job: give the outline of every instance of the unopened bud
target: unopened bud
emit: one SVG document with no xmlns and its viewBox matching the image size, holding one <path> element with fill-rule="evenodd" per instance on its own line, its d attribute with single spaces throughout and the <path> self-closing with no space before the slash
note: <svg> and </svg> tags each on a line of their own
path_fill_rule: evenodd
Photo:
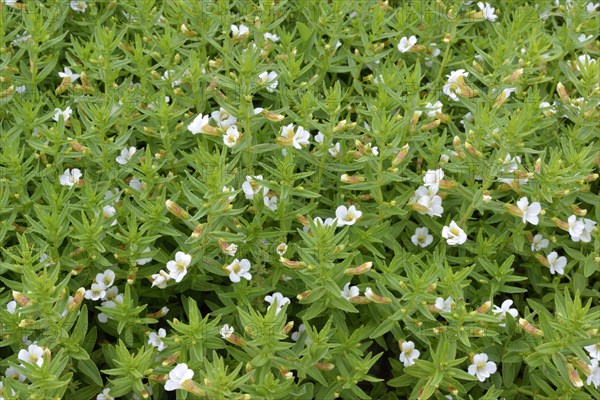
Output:
<svg viewBox="0 0 600 400">
<path fill-rule="evenodd" d="M 452 38 L 451 34 L 450 33 L 446 33 L 443 39 L 443 42 L 447 44 L 448 42 L 449 44 Z"/>
<path fill-rule="evenodd" d="M 362 194 L 357 196 L 358 198 L 359 199 L 365 201 L 371 200 L 373 198 L 372 194 L 368 193 L 369 194 Z"/>
<path fill-rule="evenodd" d="M 82 302 L 84 298 L 85 292 L 85 288 L 81 287 L 80 287 L 73 296 L 73 300 L 72 301 L 68 306 L 67 308 L 69 312 L 73 312 L 73 311 L 78 309 Z"/>
<path fill-rule="evenodd" d="M 234 333 L 232 333 L 227 336 L 226 340 L 231 343 L 238 346 L 244 346 L 246 343 L 246 341 L 241 337 Z"/>
<path fill-rule="evenodd" d="M 583 181 L 587 183 L 595 181 L 599 176 L 599 174 L 595 173 L 590 175 L 589 175 L 584 178 Z"/>
<path fill-rule="evenodd" d="M 29 299 L 24 295 L 21 292 L 13 290 L 12 294 L 14 299 L 21 307 L 25 307 L 26 306 L 31 305 L 31 303 Z"/>
<path fill-rule="evenodd" d="M 567 369 L 569 378 L 571 382 L 574 386 L 579 388 L 583 386 L 583 382 L 579 376 L 578 372 L 575 368 L 571 363 L 567 363 Z"/>
<path fill-rule="evenodd" d="M 475 60 L 473 60 L 472 65 L 473 67 L 478 73 L 483 74 L 484 72 L 484 70 L 482 66 Z"/>
<path fill-rule="evenodd" d="M 400 150 L 392 162 L 392 167 L 396 167 L 397 166 L 404 160 L 408 153 L 410 148 L 409 144 L 405 144 Z"/>
<path fill-rule="evenodd" d="M 289 268 L 296 269 L 298 269 L 306 267 L 305 263 L 301 261 L 293 261 L 283 257 L 280 257 L 280 262 L 284 265 Z"/>
<path fill-rule="evenodd" d="M 294 379 L 294 375 L 292 371 L 291 373 L 287 368 L 283 367 L 280 367 L 279 370 L 282 376 L 287 380 L 289 380 Z"/>
<path fill-rule="evenodd" d="M 172 364 L 177 361 L 180 356 L 180 352 L 178 351 L 177 351 L 162 362 L 162 366 L 168 366 Z"/>
<path fill-rule="evenodd" d="M 267 110 L 263 110 L 261 113 L 266 119 L 272 122 L 279 122 L 283 120 L 284 119 L 284 115 L 275 113 Z"/>
<path fill-rule="evenodd" d="M 512 83 L 519 79 L 523 74 L 523 68 L 518 68 L 520 69 L 515 70 L 512 74 L 504 79 L 504 82 L 508 83 Z"/>
<path fill-rule="evenodd" d="M 349 268 L 344 271 L 344 274 L 349 275 L 358 275 L 363 274 L 370 271 L 372 267 L 372 262 L 369 261 L 358 266 L 353 268 Z"/>
<path fill-rule="evenodd" d="M 389 304 L 393 301 L 391 299 L 377 294 L 372 291 L 370 287 L 365 290 L 365 297 L 366 297 L 371 301 L 375 303 L 382 304 Z"/>
<path fill-rule="evenodd" d="M 192 37 L 196 36 L 196 33 L 190 30 L 189 29 L 186 25 L 187 24 L 182 24 L 180 28 L 181 32 L 186 36 L 188 37 Z"/>
<path fill-rule="evenodd" d="M 195 238 L 196 239 L 200 237 L 203 232 L 204 228 L 202 224 L 198 224 L 194 229 L 191 235 L 191 237 Z"/>
<path fill-rule="evenodd" d="M 352 184 L 360 183 L 365 181 L 365 179 L 364 177 L 356 176 L 351 176 L 347 174 L 343 174 L 342 176 L 341 174 L 341 181 L 345 183 Z"/>
<path fill-rule="evenodd" d="M 414 111 L 409 123 L 409 132 L 414 132 L 416 129 L 417 124 L 422 113 L 422 111 Z"/>
<path fill-rule="evenodd" d="M 286 335 L 286 337 L 293 328 L 294 324 L 294 322 L 293 321 L 289 321 L 284 327 L 283 330 L 284 335 Z"/>
<path fill-rule="evenodd" d="M 185 220 L 189 218 L 189 214 L 178 205 L 174 202 L 170 200 L 166 200 L 165 204 L 168 211 L 172 214 L 181 219 Z"/>
<path fill-rule="evenodd" d="M 31 319 L 24 319 L 19 322 L 18 327 L 24 329 L 30 329 L 35 326 L 36 322 L 35 320 Z"/>
<path fill-rule="evenodd" d="M 563 221 L 556 217 L 554 217 L 550 219 L 554 224 L 556 226 L 561 229 L 565 231 L 569 231 L 569 225 L 567 222 Z"/>
<path fill-rule="evenodd" d="M 202 390 L 200 388 L 194 381 L 190 380 L 186 380 L 181 383 L 181 388 L 199 397 L 204 397 L 206 393 Z"/>
<path fill-rule="evenodd" d="M 482 157 L 482 153 L 473 147 L 469 142 L 465 142 L 465 147 L 468 152 L 475 157 L 480 158 Z"/>
<path fill-rule="evenodd" d="M 439 188 L 444 189 L 453 189 L 456 187 L 456 183 L 445 179 L 441 179 L 439 182 Z"/>
<path fill-rule="evenodd" d="M 436 128 L 441 124 L 441 120 L 439 119 L 437 119 L 427 124 L 420 127 L 420 130 L 423 131 L 429 131 Z"/>
<path fill-rule="evenodd" d="M 306 299 L 312 295 L 313 291 L 309 290 L 310 291 L 306 291 L 297 295 L 296 298 L 300 301 L 306 300 Z"/>
<path fill-rule="evenodd" d="M 162 307 L 161 309 L 153 313 L 147 314 L 146 317 L 149 318 L 159 318 L 163 317 L 169 312 L 169 308 L 167 307 Z"/>
<path fill-rule="evenodd" d="M 587 210 L 585 209 L 583 209 L 573 204 L 570 207 L 575 215 L 582 217 L 586 215 L 587 214 Z"/>
<path fill-rule="evenodd" d="M 308 227 L 309 225 L 308 219 L 305 216 L 299 215 L 296 216 L 297 221 L 303 225 L 303 226 Z"/>
<path fill-rule="evenodd" d="M 571 101 L 569 97 L 568 93 L 564 85 L 560 82 L 557 85 L 557 92 L 560 98 L 565 102 L 566 102 L 570 103 Z"/>
<path fill-rule="evenodd" d="M 519 326 L 523 329 L 529 333 L 534 336 L 543 336 L 543 332 L 539 329 L 534 326 L 525 319 L 521 318 L 519 320 Z"/>
<path fill-rule="evenodd" d="M 367 297 L 361 296 L 355 296 L 350 298 L 350 302 L 354 304 L 367 304 L 369 303 L 369 299 Z"/>
<path fill-rule="evenodd" d="M 14 85 L 11 85 L 5 90 L 0 93 L 0 98 L 11 95 L 14 91 L 15 89 Z"/>
<path fill-rule="evenodd" d="M 476 312 L 482 314 L 482 313 L 486 313 L 490 308 L 492 303 L 491 301 L 488 301 L 486 302 L 476 309 Z"/>
<path fill-rule="evenodd" d="M 315 367 L 321 370 L 330 371 L 334 369 L 335 367 L 335 365 L 331 363 L 317 363 L 316 362 Z"/>
</svg>

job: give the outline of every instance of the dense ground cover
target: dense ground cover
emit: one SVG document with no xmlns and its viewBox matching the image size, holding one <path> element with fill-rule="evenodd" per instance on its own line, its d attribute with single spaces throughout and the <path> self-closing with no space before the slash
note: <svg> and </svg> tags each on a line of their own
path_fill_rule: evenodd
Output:
<svg viewBox="0 0 600 400">
<path fill-rule="evenodd" d="M 599 178 L 599 19 L 600 3 L 580 1 L 503 1 L 488 3 L 448 1 L 97 1 L 2 1 L 0 31 L 0 399 L 206 398 L 211 399 L 447 399 L 591 399 L 600 397 L 600 289 Z"/>
</svg>

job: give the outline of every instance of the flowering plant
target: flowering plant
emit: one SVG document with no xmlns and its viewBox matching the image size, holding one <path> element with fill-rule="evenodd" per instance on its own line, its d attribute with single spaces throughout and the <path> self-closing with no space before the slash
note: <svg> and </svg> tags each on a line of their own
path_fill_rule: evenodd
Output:
<svg viewBox="0 0 600 400">
<path fill-rule="evenodd" d="M 600 97 L 597 28 L 600 3 L 572 0 L 530 2 L 380 1 L 132 1 L 4 0 L 0 2 L 0 215 L 0 399 L 163 399 L 169 392 L 179 399 L 395 399 L 600 398 L 600 233 L 598 128 Z"/>
</svg>

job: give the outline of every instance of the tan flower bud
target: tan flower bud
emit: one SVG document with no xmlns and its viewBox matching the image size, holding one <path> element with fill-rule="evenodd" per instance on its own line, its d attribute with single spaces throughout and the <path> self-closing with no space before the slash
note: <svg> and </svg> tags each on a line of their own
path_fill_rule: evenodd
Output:
<svg viewBox="0 0 600 400">
<path fill-rule="evenodd" d="M 369 194 L 362 194 L 357 196 L 358 198 L 359 199 L 365 201 L 371 200 L 373 198 L 372 194 L 368 193 Z"/>
<path fill-rule="evenodd" d="M 583 180 L 587 183 L 595 181 L 599 176 L 599 174 L 595 173 L 590 175 L 589 175 L 584 178 Z"/>
<path fill-rule="evenodd" d="M 450 33 L 446 33 L 443 39 L 443 42 L 447 44 L 451 42 L 452 37 Z"/>
<path fill-rule="evenodd" d="M 162 307 L 161 309 L 153 313 L 150 313 L 145 316 L 148 318 L 160 318 L 165 316 L 169 311 L 168 307 Z"/>
<path fill-rule="evenodd" d="M 343 174 L 342 176 L 341 174 L 341 181 L 345 183 L 352 184 L 360 183 L 365 181 L 365 179 L 364 177 L 356 176 L 351 176 L 347 174 Z"/>
<path fill-rule="evenodd" d="M 469 142 L 465 142 L 465 147 L 468 152 L 472 155 L 477 158 L 481 158 L 482 157 L 482 153 L 473 147 Z"/>
<path fill-rule="evenodd" d="M 283 257 L 280 257 L 280 262 L 284 265 L 289 268 L 296 269 L 298 269 L 306 267 L 305 263 L 301 261 L 293 261 Z"/>
<path fill-rule="evenodd" d="M 198 224 L 194 229 L 191 235 L 191 237 L 195 238 L 196 239 L 200 237 L 203 232 L 204 228 L 205 227 L 201 224 Z"/>
<path fill-rule="evenodd" d="M 168 366 L 176 362 L 180 356 L 180 352 L 178 351 L 177 351 L 172 355 L 170 356 L 162 362 L 162 366 Z"/>
<path fill-rule="evenodd" d="M 521 318 L 519 318 L 519 326 L 523 329 L 529 333 L 534 336 L 543 336 L 543 332 L 539 329 L 534 326 L 525 319 Z"/>
<path fill-rule="evenodd" d="M 20 292 L 18 291 L 13 290 L 12 293 L 14 300 L 22 307 L 24 307 L 32 304 L 28 298 Z"/>
<path fill-rule="evenodd" d="M 266 119 L 272 122 L 279 122 L 281 121 L 285 118 L 284 115 L 275 113 L 267 110 L 263 110 L 261 113 Z"/>
<path fill-rule="evenodd" d="M 313 291 L 309 290 L 310 291 L 306 291 L 297 295 L 296 297 L 299 301 L 303 301 L 305 300 L 312 295 Z"/>
<path fill-rule="evenodd" d="M 409 144 L 405 144 L 400 150 L 392 162 L 392 166 L 395 167 L 397 166 L 404 160 L 408 153 L 410 148 Z"/>
<path fill-rule="evenodd" d="M 231 333 L 226 339 L 227 341 L 235 345 L 240 346 L 244 346 L 246 343 L 246 341 L 241 337 L 234 333 Z"/>
<path fill-rule="evenodd" d="M 81 287 L 74 293 L 73 297 L 73 301 L 69 304 L 68 304 L 67 308 L 69 312 L 72 312 L 78 309 L 82 302 L 84 298 L 85 292 L 85 288 Z"/>
<path fill-rule="evenodd" d="M 569 226 L 568 222 L 563 221 L 556 217 L 551 218 L 551 220 L 554 224 L 556 226 L 561 229 L 565 231 L 569 231 Z"/>
<path fill-rule="evenodd" d="M 587 210 L 579 207 L 574 204 L 573 203 L 570 207 L 575 215 L 582 217 L 586 215 L 587 214 Z"/>
<path fill-rule="evenodd" d="M 372 302 L 380 304 L 389 304 L 393 301 L 390 298 L 378 295 L 369 288 L 367 288 L 365 292 L 365 297 L 366 297 Z"/>
<path fill-rule="evenodd" d="M 182 382 L 181 387 L 185 390 L 199 397 L 204 397 L 206 393 L 202 390 L 200 388 L 194 381 L 190 380 L 186 380 Z"/>
<path fill-rule="evenodd" d="M 189 214 L 178 205 L 174 202 L 170 200 L 166 200 L 165 204 L 168 211 L 172 214 L 181 219 L 185 220 L 189 218 Z"/>
<path fill-rule="evenodd" d="M 480 314 L 485 313 L 490 309 L 492 302 L 490 301 L 488 301 L 486 302 L 476 309 L 476 312 Z"/>
<path fill-rule="evenodd" d="M 369 299 L 363 296 L 356 296 L 350 298 L 350 302 L 354 304 L 367 304 L 369 303 Z"/>
<path fill-rule="evenodd" d="M 187 24 L 182 24 L 180 28 L 181 32 L 182 33 L 187 37 L 192 37 L 196 36 L 196 33 L 190 30 L 186 25 Z"/>
<path fill-rule="evenodd" d="M 293 329 L 294 323 L 293 321 L 288 321 L 290 322 L 287 322 L 283 329 L 283 334 L 287 336 L 292 329 Z"/>
<path fill-rule="evenodd" d="M 335 365 L 331 363 L 317 363 L 316 362 L 315 367 L 321 370 L 330 371 L 334 369 L 335 367 Z"/>
<path fill-rule="evenodd" d="M 571 363 L 567 363 L 567 369 L 569 377 L 570 380 L 573 385 L 578 388 L 583 387 L 583 382 L 579 376 L 578 372 L 575 368 Z"/>
<path fill-rule="evenodd" d="M 519 79 L 523 74 L 523 68 L 520 68 L 516 70 L 509 76 L 507 77 L 503 80 L 505 83 L 512 83 Z"/>
<path fill-rule="evenodd" d="M 437 119 L 433 121 L 420 127 L 420 131 L 429 131 L 436 128 L 441 124 L 441 120 L 439 119 Z"/>
<path fill-rule="evenodd" d="M 557 92 L 560 98 L 565 102 L 571 103 L 571 100 L 565 87 L 560 81 L 557 85 Z"/>
<path fill-rule="evenodd" d="M 358 275 L 366 273 L 370 271 L 372 267 L 372 262 L 369 261 L 358 266 L 353 268 L 349 268 L 344 271 L 344 274 L 349 275 Z"/>
</svg>

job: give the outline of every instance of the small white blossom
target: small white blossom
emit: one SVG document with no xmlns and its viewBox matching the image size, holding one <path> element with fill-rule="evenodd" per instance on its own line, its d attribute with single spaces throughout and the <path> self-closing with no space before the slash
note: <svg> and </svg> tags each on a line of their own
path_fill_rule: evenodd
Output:
<svg viewBox="0 0 600 400">
<path fill-rule="evenodd" d="M 567 263 L 567 259 L 563 256 L 559 257 L 558 256 L 557 252 L 551 252 L 547 257 L 547 258 L 549 265 L 551 274 L 553 274 L 557 273 L 561 275 L 564 274 L 564 267 L 565 267 Z"/>
<path fill-rule="evenodd" d="M 525 224 L 528 222 L 534 225 L 538 225 L 539 220 L 538 214 L 539 215 L 541 211 L 541 206 L 539 202 L 533 202 L 530 206 L 529 201 L 526 197 L 522 197 L 521 199 L 517 201 L 517 207 L 521 210 L 522 214 L 522 219 Z"/>
<path fill-rule="evenodd" d="M 282 256 L 287 252 L 288 248 L 287 244 L 283 243 L 281 243 L 277 246 L 276 251 L 276 253 L 280 256 Z"/>
<path fill-rule="evenodd" d="M 54 108 L 54 113 L 53 120 L 58 122 L 61 116 L 62 116 L 64 121 L 68 121 L 72 113 L 72 109 L 68 105 L 67 107 L 64 111 L 59 108 Z"/>
<path fill-rule="evenodd" d="M 420 352 L 414 348 L 415 346 L 414 342 L 410 341 L 402 342 L 401 349 L 402 351 L 399 357 L 399 360 L 404 363 L 404 368 L 411 366 L 415 364 L 415 360 L 419 358 Z"/>
<path fill-rule="evenodd" d="M 280 292 L 276 292 L 272 294 L 274 295 L 268 295 L 263 299 L 271 305 L 267 308 L 267 312 L 275 303 L 276 305 L 276 314 L 278 314 L 281 310 L 285 304 L 289 304 L 290 303 L 290 299 L 286 297 L 284 297 Z"/>
<path fill-rule="evenodd" d="M 236 124 L 237 122 L 237 118 L 221 107 L 219 111 L 213 111 L 211 114 L 212 119 L 215 121 L 217 125 L 224 129 Z"/>
<path fill-rule="evenodd" d="M 187 273 L 187 268 L 191 262 L 191 256 L 183 252 L 179 251 L 175 254 L 175 260 L 169 261 L 166 266 L 169 271 L 169 276 L 176 281 L 175 282 L 179 283 Z"/>
<path fill-rule="evenodd" d="M 233 187 L 231 187 L 223 186 L 222 191 L 224 193 L 232 193 L 235 191 Z M 233 195 L 227 197 L 229 201 L 233 201 L 235 198 L 237 194 L 234 193 Z"/>
<path fill-rule="evenodd" d="M 184 364 L 177 364 L 169 373 L 169 378 L 165 384 L 165 391 L 171 391 L 181 389 L 183 384 L 187 381 L 192 380 L 194 373 L 191 369 L 188 368 L 187 364 L 183 363 Z"/>
<path fill-rule="evenodd" d="M 587 36 L 583 33 L 579 35 L 578 39 L 580 43 L 586 42 L 586 41 L 591 39 L 595 36 L 591 35 L 587 35 Z"/>
<path fill-rule="evenodd" d="M 492 312 L 493 312 L 495 316 L 496 314 L 500 320 L 504 320 L 506 317 L 506 313 L 510 314 L 515 319 L 518 315 L 518 310 L 510 307 L 513 305 L 513 301 L 509 299 L 510 300 L 505 300 L 501 305 L 500 307 L 494 305 Z M 503 327 L 507 324 L 501 322 L 500 326 Z"/>
<path fill-rule="evenodd" d="M 114 398 L 111 394 L 110 396 L 110 388 L 106 388 L 101 393 L 97 395 L 96 400 L 114 400 Z"/>
<path fill-rule="evenodd" d="M 161 289 L 167 288 L 167 284 L 171 277 L 166 271 L 160 269 L 159 273 L 151 275 L 153 281 L 151 287 L 155 286 Z"/>
<path fill-rule="evenodd" d="M 344 285 L 342 292 L 341 290 L 341 296 L 347 300 L 349 300 L 352 298 L 360 295 L 360 291 L 358 287 L 359 286 L 350 286 L 352 282 L 349 282 Z"/>
<path fill-rule="evenodd" d="M 9 302 L 6 307 L 8 312 L 13 315 L 17 312 L 17 305 L 16 301 L 13 300 Z"/>
<path fill-rule="evenodd" d="M 474 355 L 473 359 L 473 363 L 468 368 L 468 373 L 472 375 L 477 377 L 480 382 L 484 381 L 497 371 L 497 367 L 494 362 L 488 361 L 488 357 L 486 353 L 481 353 Z"/>
<path fill-rule="evenodd" d="M 589 354 L 590 358 L 595 359 L 600 359 L 600 342 L 598 342 L 598 343 L 583 347 Z"/>
<path fill-rule="evenodd" d="M 589 370 L 590 368 L 590 373 L 587 379 L 587 385 L 591 385 L 593 383 L 596 389 L 600 386 L 600 373 L 599 360 L 595 358 L 591 359 L 591 363 L 588 366 Z"/>
<path fill-rule="evenodd" d="M 278 197 L 274 195 L 270 197 L 269 196 L 265 194 L 263 198 L 264 205 L 272 211 L 276 211 L 278 207 Z M 268 190 L 266 187 L 265 190 L 266 188 L 268 192 Z"/>
<path fill-rule="evenodd" d="M 454 299 L 450 296 L 445 299 L 445 300 L 441 297 L 436 298 L 436 300 L 434 306 L 438 311 L 443 312 L 451 312 L 451 308 L 453 300 Z"/>
<path fill-rule="evenodd" d="M 21 349 L 18 354 L 18 359 L 32 365 L 36 365 L 40 368 L 42 366 L 44 361 L 43 357 L 44 351 L 41 347 L 35 344 L 29 345 L 27 350 Z"/>
<path fill-rule="evenodd" d="M 143 189 L 143 184 L 140 180 L 136 178 L 132 178 L 129 183 L 129 186 L 133 189 L 137 191 L 142 191 Z"/>
<path fill-rule="evenodd" d="M 485 19 L 493 22 L 494 21 L 498 18 L 495 14 L 495 8 L 491 7 L 488 3 L 478 2 L 477 4 L 478 6 L 482 12 Z"/>
<path fill-rule="evenodd" d="M 188 129 L 191 133 L 195 135 L 199 133 L 206 133 L 209 131 L 205 128 L 209 127 L 210 116 L 201 114 L 197 115 L 190 125 L 189 123 L 188 128 Z"/>
<path fill-rule="evenodd" d="M 444 226 L 442 232 L 442 237 L 446 239 L 449 245 L 461 245 L 465 243 L 467 239 L 466 233 L 452 220 L 449 226 Z"/>
<path fill-rule="evenodd" d="M 245 195 L 245 198 L 249 200 L 253 199 L 254 195 L 260 192 L 264 188 L 260 184 L 255 181 L 258 180 L 264 180 L 262 175 L 252 177 L 250 176 L 246 176 L 246 181 L 242 185 L 242 189 Z"/>
<path fill-rule="evenodd" d="M 79 74 L 76 74 L 72 72 L 70 68 L 66 67 L 64 68 L 64 72 L 60 72 L 58 73 L 59 77 L 64 78 L 69 78 L 72 83 L 76 81 L 80 76 Z"/>
<path fill-rule="evenodd" d="M 581 241 L 587 243 L 591 242 L 591 234 L 596 224 L 596 222 L 592 220 L 585 218 L 579 218 L 577 222 L 582 224 L 583 228 L 579 235 L 572 235 L 572 240 L 576 242 Z M 574 231 L 578 233 L 580 225 L 578 224 Z"/>
<path fill-rule="evenodd" d="M 105 219 L 110 219 L 116 214 L 116 210 L 113 206 L 107 205 L 103 207 L 103 209 L 102 214 Z M 111 226 L 115 226 L 117 224 L 117 220 L 115 218 L 111 224 Z"/>
<path fill-rule="evenodd" d="M 260 84 L 262 85 L 266 85 L 265 87 L 268 92 L 273 93 L 277 87 L 278 85 L 278 74 L 274 71 L 269 72 L 265 71 L 258 75 Z"/>
<path fill-rule="evenodd" d="M 433 170 L 428 170 L 426 173 L 423 178 L 424 184 L 424 186 L 428 187 L 434 185 L 438 185 L 440 182 L 444 177 L 444 173 L 442 169 L 440 168 L 441 169 Z"/>
<path fill-rule="evenodd" d="M 448 79 L 447 83 L 443 87 L 443 93 L 449 96 L 453 101 L 459 101 L 457 94 L 461 94 L 461 90 L 459 86 L 459 80 L 463 79 L 470 74 L 463 69 L 458 69 L 460 70 L 450 72 L 450 75 L 447 75 Z"/>
<path fill-rule="evenodd" d="M 232 37 L 232 38 L 237 39 L 242 39 L 248 36 L 249 34 L 249 28 L 246 26 L 240 23 L 239 27 L 235 25 L 231 25 Z"/>
<path fill-rule="evenodd" d="M 128 147 L 130 148 L 125 148 L 121 150 L 120 156 L 117 156 L 116 159 L 117 163 L 121 164 L 119 165 L 124 165 L 128 163 L 134 155 L 136 153 L 137 149 L 134 147 Z"/>
<path fill-rule="evenodd" d="M 433 242 L 433 236 L 429 234 L 428 228 L 426 227 L 418 227 L 420 228 L 416 228 L 415 233 L 411 238 L 412 243 L 419 246 L 424 247 L 422 248 L 426 247 Z"/>
<path fill-rule="evenodd" d="M 591 3 L 587 3 L 586 7 L 586 11 L 592 13 L 590 12 L 595 12 L 599 7 L 600 9 L 600 3 L 596 3 L 590 2 Z"/>
<path fill-rule="evenodd" d="M 228 324 L 224 324 L 220 331 L 220 334 L 223 339 L 229 339 L 229 338 L 234 332 L 234 328 L 229 326 Z"/>
<path fill-rule="evenodd" d="M 5 371 L 5 376 L 10 379 L 18 380 L 18 381 L 22 382 L 27 378 L 23 374 L 13 367 L 8 367 Z"/>
<path fill-rule="evenodd" d="M 229 127 L 228 127 L 226 132 L 224 133 L 223 137 L 223 141 L 226 146 L 231 148 L 236 145 L 240 137 L 240 134 L 238 130 L 237 125 L 233 125 Z"/>
<path fill-rule="evenodd" d="M 96 283 L 91 284 L 91 289 L 86 290 L 85 294 L 85 298 L 89 300 L 97 301 L 106 297 L 106 290 L 104 286 L 102 284 Z"/>
<path fill-rule="evenodd" d="M 82 174 L 80 170 L 76 168 L 72 169 L 67 168 L 64 172 L 59 178 L 60 184 L 63 186 L 67 186 L 72 187 L 78 183 L 80 178 L 82 177 Z"/>
<path fill-rule="evenodd" d="M 402 37 L 398 45 L 398 50 L 402 53 L 408 52 L 417 42 L 417 38 L 413 35 L 408 38 L 406 37 Z"/>
<path fill-rule="evenodd" d="M 584 54 L 578 57 L 578 63 L 576 63 L 576 67 L 578 71 L 581 71 L 580 64 L 584 69 L 587 68 L 593 64 L 597 63 L 596 59 L 591 58 L 588 54 Z"/>
<path fill-rule="evenodd" d="M 542 235 L 540 234 L 536 234 L 533 239 L 531 247 L 532 251 L 538 251 L 549 246 L 549 239 L 544 239 Z"/>
<path fill-rule="evenodd" d="M 279 37 L 278 35 L 267 32 L 263 34 L 264 39 L 273 42 L 278 42 L 280 38 Z"/>
<path fill-rule="evenodd" d="M 158 330 L 158 333 L 152 332 L 149 333 L 149 338 L 147 343 L 155 347 L 156 347 L 159 352 L 163 350 L 166 346 L 162 339 L 166 337 L 166 331 L 163 327 Z"/>
<path fill-rule="evenodd" d="M 148 258 L 143 258 L 136 260 L 136 264 L 139 265 L 144 265 L 152 261 L 152 257 L 146 257 Z M 151 252 L 151 251 L 150 247 L 146 247 L 142 252 L 142 254 Z"/>
<path fill-rule="evenodd" d="M 568 218 L 569 234 L 571 235 L 571 239 L 574 241 L 578 242 L 580 240 L 580 236 L 583 234 L 585 227 L 584 222 L 580 219 L 578 219 L 576 215 L 572 215 Z"/>
<path fill-rule="evenodd" d="M 362 212 L 357 210 L 355 206 L 353 205 L 347 208 L 347 207 L 342 205 L 336 208 L 336 212 L 337 226 L 352 225 L 362 216 Z"/>
<path fill-rule="evenodd" d="M 245 278 L 247 280 L 251 280 L 253 276 L 249 273 L 251 266 L 250 261 L 246 259 L 241 260 L 236 259 L 225 268 L 229 273 L 229 277 L 232 282 L 236 283 L 240 282 L 241 278 Z"/>
<path fill-rule="evenodd" d="M 541 102 L 539 106 L 539 108 L 543 110 L 544 111 L 542 111 L 545 116 L 549 117 L 555 114 L 556 114 L 556 109 L 552 107 L 552 106 L 550 103 L 546 102 Z"/>
<path fill-rule="evenodd" d="M 87 3 L 84 1 L 70 1 L 70 5 L 71 9 L 77 12 L 84 13 L 87 8 Z"/>
<path fill-rule="evenodd" d="M 433 104 L 432 105 L 429 101 L 425 107 L 427 111 L 427 116 L 433 118 L 434 116 L 435 118 L 438 113 L 442 113 L 442 110 L 443 104 L 441 101 L 437 101 Z"/>
<path fill-rule="evenodd" d="M 298 331 L 293 332 L 291 336 L 291 340 L 298 341 L 301 336 L 303 332 L 306 332 L 306 327 L 304 324 L 300 324 L 299 328 L 298 326 Z M 309 345 L 313 343 L 312 339 L 307 334 L 305 338 L 305 344 Z"/>
<path fill-rule="evenodd" d="M 111 269 L 107 269 L 102 273 L 98 273 L 95 278 L 96 283 L 101 286 L 105 289 L 109 289 L 114 283 L 115 277 L 115 273 Z"/>
<path fill-rule="evenodd" d="M 309 145 L 310 143 L 309 141 L 311 136 L 310 133 L 301 126 L 298 126 L 295 130 L 293 122 L 289 124 L 282 127 L 281 133 L 281 137 L 287 138 L 292 140 L 293 147 L 299 150 L 302 149 L 302 145 Z"/>
</svg>

